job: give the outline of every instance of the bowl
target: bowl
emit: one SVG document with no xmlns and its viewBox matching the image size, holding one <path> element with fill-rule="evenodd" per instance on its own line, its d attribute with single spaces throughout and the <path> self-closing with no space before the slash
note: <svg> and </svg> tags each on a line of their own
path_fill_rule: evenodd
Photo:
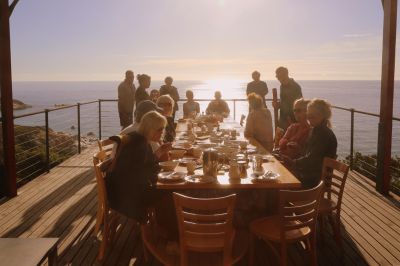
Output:
<svg viewBox="0 0 400 266">
<path fill-rule="evenodd" d="M 170 150 L 169 153 L 171 157 L 171 158 L 176 159 L 182 158 L 186 151 L 184 150 L 180 150 L 176 149 L 178 150 Z"/>
<path fill-rule="evenodd" d="M 163 162 L 159 162 L 160 167 L 165 171 L 174 171 L 177 166 L 180 163 L 177 161 L 167 161 Z"/>
</svg>

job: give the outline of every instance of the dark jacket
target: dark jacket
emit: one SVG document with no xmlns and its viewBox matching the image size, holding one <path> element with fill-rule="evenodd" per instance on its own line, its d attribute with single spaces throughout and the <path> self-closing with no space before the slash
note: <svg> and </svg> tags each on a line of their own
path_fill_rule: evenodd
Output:
<svg viewBox="0 0 400 266">
<path fill-rule="evenodd" d="M 293 112 L 293 105 L 295 100 L 302 98 L 302 91 L 300 85 L 291 78 L 288 84 L 280 86 L 280 116 L 279 121 L 280 127 L 286 130 L 289 125 L 289 124 L 287 121 L 289 117 L 292 121 L 296 121 Z"/>
<path fill-rule="evenodd" d="M 175 103 L 174 106 L 174 112 L 175 112 L 179 109 L 178 106 L 178 102 L 180 98 L 179 95 L 177 88 L 173 86 L 169 87 L 165 85 L 162 85 L 160 88 L 159 93 L 160 91 L 160 95 L 167 95 L 171 96 Z"/>
<path fill-rule="evenodd" d="M 175 126 L 174 122 L 173 117 L 166 117 L 167 120 L 167 124 L 165 129 L 164 142 L 173 142 L 175 140 L 176 134 Z"/>
<path fill-rule="evenodd" d="M 261 97 L 262 98 L 264 107 L 266 107 L 265 97 L 268 93 L 268 88 L 266 82 L 262 81 L 253 81 L 247 84 L 246 94 L 248 95 L 251 93 L 255 93 Z"/>
<path fill-rule="evenodd" d="M 304 187 L 308 188 L 317 185 L 320 180 L 322 171 L 323 161 L 324 157 L 336 158 L 337 146 L 337 140 L 335 135 L 332 130 L 328 127 L 326 121 L 319 126 L 312 129 L 311 134 L 309 138 L 306 143 L 306 146 L 304 156 L 300 157 L 294 161 L 297 174 Z"/>
<path fill-rule="evenodd" d="M 106 182 L 107 194 L 110 207 L 131 218 L 141 221 L 144 217 L 148 206 L 152 205 L 157 198 L 157 191 L 155 191 L 155 184 L 157 179 L 157 175 L 159 171 L 159 167 L 153 154 L 152 150 L 145 137 L 136 132 L 129 133 L 129 139 L 126 144 L 122 147 L 118 157 L 113 171 L 106 176 Z"/>
<path fill-rule="evenodd" d="M 138 104 L 142 101 L 146 100 L 150 100 L 150 96 L 149 95 L 145 89 L 139 86 L 136 90 L 135 97 L 136 102 L 136 106 L 138 106 Z"/>
</svg>

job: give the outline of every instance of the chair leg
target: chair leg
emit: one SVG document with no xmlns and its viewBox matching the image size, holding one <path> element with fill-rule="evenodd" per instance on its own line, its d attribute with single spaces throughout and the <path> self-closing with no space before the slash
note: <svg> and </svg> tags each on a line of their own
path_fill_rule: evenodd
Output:
<svg viewBox="0 0 400 266">
<path fill-rule="evenodd" d="M 255 235 L 251 233 L 250 235 L 249 250 L 249 262 L 248 260 L 249 266 L 250 266 L 254 265 L 255 247 L 255 243 L 256 239 Z"/>
<path fill-rule="evenodd" d="M 101 261 L 104 257 L 107 245 L 108 245 L 109 239 L 109 231 L 110 227 L 108 221 L 104 221 L 104 223 L 102 233 L 102 240 L 100 245 L 99 252 L 97 258 L 98 261 Z"/>
<path fill-rule="evenodd" d="M 104 211 L 101 205 L 102 204 L 98 204 L 97 212 L 96 217 L 96 221 L 95 228 L 92 235 L 97 236 L 99 231 L 102 224 L 103 219 Z"/>
<path fill-rule="evenodd" d="M 317 219 L 318 219 L 320 232 L 321 245 L 324 245 L 325 240 L 324 237 L 324 217 L 323 215 L 319 215 Z"/>
<path fill-rule="evenodd" d="M 333 217 L 333 213 L 332 212 L 329 216 L 329 220 L 331 225 L 334 232 L 334 235 L 337 245 L 342 248 L 341 236 L 340 223 L 340 215 L 336 214 L 335 216 L 337 217 Z"/>
<path fill-rule="evenodd" d="M 312 237 L 311 235 L 310 244 L 310 253 L 311 261 L 311 265 L 316 266 L 318 265 L 317 259 L 316 244 L 316 237 L 315 233 Z"/>
<path fill-rule="evenodd" d="M 280 265 L 282 266 L 286 266 L 287 264 L 287 248 L 286 244 L 281 243 L 280 246 L 281 249 L 280 254 Z"/>
</svg>

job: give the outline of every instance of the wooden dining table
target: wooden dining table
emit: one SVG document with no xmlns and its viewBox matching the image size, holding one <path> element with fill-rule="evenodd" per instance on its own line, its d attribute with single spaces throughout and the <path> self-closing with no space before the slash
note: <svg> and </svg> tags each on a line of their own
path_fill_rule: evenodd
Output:
<svg viewBox="0 0 400 266">
<path fill-rule="evenodd" d="M 266 189 L 271 190 L 294 189 L 301 188 L 301 182 L 278 160 L 272 156 L 268 156 L 268 160 L 262 164 L 265 171 L 271 171 L 279 176 L 273 180 L 264 180 L 260 181 L 253 178 L 253 172 L 251 166 L 247 170 L 247 177 L 235 179 L 230 179 L 229 175 L 227 171 L 219 171 L 217 176 L 214 182 L 204 183 L 197 183 L 187 182 L 186 180 L 170 182 L 157 182 L 157 189 L 164 190 L 173 190 L 171 191 L 184 190 L 210 189 L 214 190 L 216 189 L 225 190 L 232 189 L 236 190 L 249 189 Z M 219 124 L 220 130 L 224 129 L 231 130 L 235 129 L 238 134 L 237 140 L 245 140 L 243 135 L 244 129 L 236 121 L 226 121 Z M 182 134 L 187 131 L 187 121 L 179 121 L 176 128 L 177 138 Z M 187 173 L 186 167 L 180 165 L 174 170 L 177 172 L 182 172 Z M 201 168 L 195 170 L 195 174 L 202 175 L 204 170 Z M 262 147 L 257 147 L 257 149 L 265 151 Z"/>
</svg>

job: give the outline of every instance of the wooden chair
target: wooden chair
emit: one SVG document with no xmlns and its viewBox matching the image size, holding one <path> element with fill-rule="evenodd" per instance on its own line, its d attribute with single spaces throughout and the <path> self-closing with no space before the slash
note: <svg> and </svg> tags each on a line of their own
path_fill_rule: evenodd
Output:
<svg viewBox="0 0 400 266">
<path fill-rule="evenodd" d="M 117 213 L 109 208 L 108 202 L 105 181 L 105 165 L 109 164 L 109 160 L 106 160 L 108 156 L 107 157 L 106 151 L 102 150 L 97 153 L 93 156 L 93 161 L 96 178 L 97 188 L 98 202 L 98 206 L 96 219 L 96 223 L 94 231 L 94 235 L 96 236 L 100 230 L 101 226 L 103 226 L 101 231 L 102 239 L 97 259 L 102 260 L 104 256 L 106 248 L 111 239 L 112 239 L 114 227 L 117 217 Z"/>
<path fill-rule="evenodd" d="M 341 206 L 343 193 L 349 170 L 349 166 L 343 163 L 337 161 L 331 158 L 326 157 L 323 162 L 322 179 L 324 183 L 324 190 L 321 198 L 318 212 L 319 214 L 319 221 L 321 232 L 322 241 L 323 239 L 324 217 L 328 217 L 328 219 L 332 227 L 337 245 L 341 247 L 342 246 L 341 239 L 340 224 L 341 226 L 340 218 Z"/>
<path fill-rule="evenodd" d="M 292 191 L 287 191 L 283 190 L 279 192 L 279 214 L 255 220 L 250 225 L 250 230 L 252 234 L 252 239 L 250 243 L 250 259 L 249 264 L 253 266 L 254 260 L 254 248 L 255 236 L 264 240 L 267 244 L 271 246 L 276 255 L 279 257 L 278 251 L 274 248 L 273 243 L 280 243 L 280 265 L 287 265 L 287 246 L 292 243 L 304 241 L 311 254 L 311 265 L 317 265 L 316 248 L 316 221 L 318 213 L 318 206 L 322 191 L 323 185 L 322 181 L 320 184 L 314 188 L 308 190 Z"/>
<path fill-rule="evenodd" d="M 236 195 L 231 195 L 219 198 L 192 198 L 176 193 L 173 194 L 178 222 L 180 245 L 180 266 L 188 265 L 188 251 L 201 252 L 222 252 L 222 265 L 232 265 L 241 259 L 247 251 L 248 234 L 243 234 L 235 231 L 232 224 L 233 216 L 233 212 Z"/>
<path fill-rule="evenodd" d="M 118 145 L 117 144 L 114 140 L 109 139 L 106 139 L 102 140 L 97 140 L 99 149 L 99 151 L 105 151 L 106 155 L 110 158 L 113 158 L 115 155 L 117 148 Z"/>
</svg>

